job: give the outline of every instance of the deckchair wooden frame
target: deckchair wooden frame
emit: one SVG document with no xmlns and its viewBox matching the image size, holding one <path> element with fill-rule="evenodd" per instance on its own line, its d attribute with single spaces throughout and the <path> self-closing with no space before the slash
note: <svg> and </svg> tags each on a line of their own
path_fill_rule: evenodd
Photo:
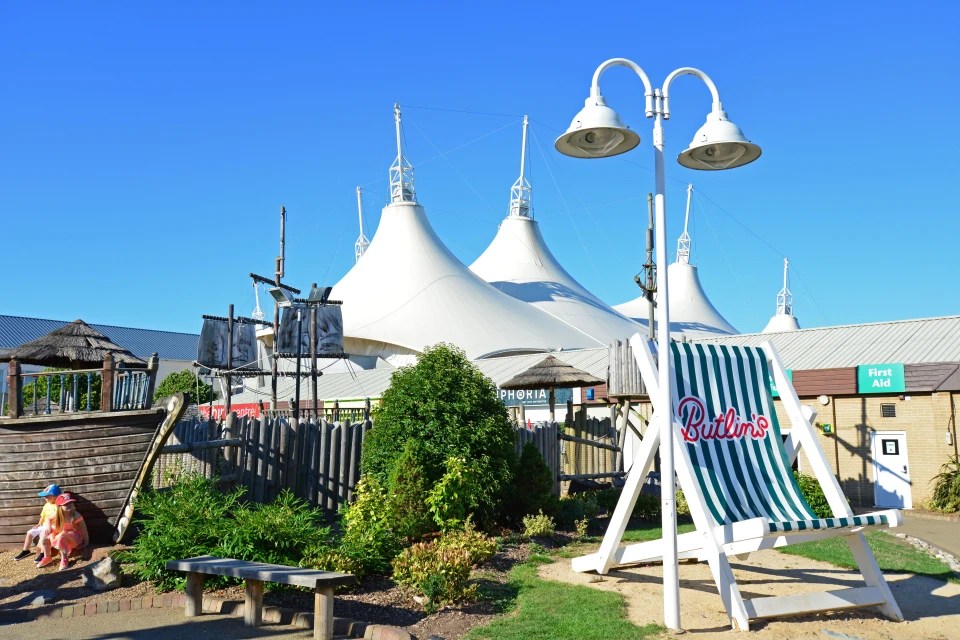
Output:
<svg viewBox="0 0 960 640">
<path fill-rule="evenodd" d="M 791 426 L 790 434 L 784 444 L 788 460 L 792 464 L 803 448 L 813 474 L 820 483 L 834 516 L 850 526 L 771 532 L 767 518 L 757 518 L 718 526 L 708 511 L 708 507 L 692 471 L 692 461 L 680 434 L 680 423 L 674 418 L 673 433 L 677 475 L 697 531 L 678 535 L 678 558 L 707 561 L 733 627 L 748 630 L 750 620 L 822 611 L 877 606 L 885 617 L 901 622 L 903 616 L 862 533 L 865 526 L 853 520 L 853 513 L 829 465 L 812 426 L 814 412 L 802 405 L 772 344 L 767 342 L 760 347 L 766 358 Z M 837 536 L 844 537 L 853 555 L 866 586 L 784 596 L 744 599 L 741 595 L 728 557 L 742 557 L 759 550 Z M 576 558 L 572 562 L 574 571 L 607 574 L 612 568 L 663 560 L 663 540 L 621 546 L 622 538 L 631 514 L 659 447 L 659 421 L 674 416 L 673 406 L 666 410 L 656 404 L 659 399 L 657 369 L 647 340 L 636 333 L 629 341 L 654 407 L 653 420 L 642 440 L 598 552 Z M 902 523 L 899 510 L 887 510 L 873 515 L 885 520 L 889 527 Z"/>
</svg>

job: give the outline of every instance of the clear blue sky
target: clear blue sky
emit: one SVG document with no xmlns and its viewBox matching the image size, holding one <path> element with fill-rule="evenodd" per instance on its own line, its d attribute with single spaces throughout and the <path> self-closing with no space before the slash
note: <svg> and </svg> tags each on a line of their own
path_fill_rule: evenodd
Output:
<svg viewBox="0 0 960 640">
<path fill-rule="evenodd" d="M 651 123 L 642 116 L 642 84 L 624 68 L 604 74 L 603 94 L 643 138 L 640 148 L 616 159 L 584 161 L 561 157 L 552 144 L 584 102 L 595 66 L 609 57 L 629 57 L 643 66 L 657 87 L 674 67 L 697 66 L 714 78 L 728 113 L 764 151 L 759 161 L 741 169 L 705 175 L 674 163 L 710 108 L 709 93 L 695 78 L 681 78 L 672 89 L 673 118 L 666 123 L 669 243 L 672 256 L 683 219 L 685 184 L 694 182 L 693 258 L 709 296 L 729 321 L 743 332 L 759 331 L 774 311 L 784 255 L 789 258 L 796 316 L 805 327 L 960 314 L 960 214 L 956 199 L 960 9 L 950 2 L 906 3 L 647 3 L 201 3 L 9 4 L 0 25 L 0 210 L 5 272 L 1 313 L 198 333 L 202 314 L 251 313 L 254 300 L 248 272 L 271 274 L 278 249 L 278 206 L 288 209 L 287 282 L 334 284 L 352 266 L 357 227 L 355 185 L 364 186 L 367 236 L 373 237 L 387 193 L 388 168 L 395 155 L 392 104 L 402 104 L 408 156 L 416 167 L 417 193 L 440 237 L 468 265 L 493 239 L 519 168 L 520 118 L 526 112 L 532 120 L 530 167 L 536 216 L 551 249 L 581 283 L 612 305 L 639 295 L 632 279 L 642 262 L 647 192 L 653 189 Z"/>
</svg>

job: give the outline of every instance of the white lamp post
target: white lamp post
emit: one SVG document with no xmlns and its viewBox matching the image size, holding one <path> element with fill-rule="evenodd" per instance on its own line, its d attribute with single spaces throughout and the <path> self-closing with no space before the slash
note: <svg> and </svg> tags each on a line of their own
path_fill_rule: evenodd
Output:
<svg viewBox="0 0 960 640">
<path fill-rule="evenodd" d="M 609 157 L 629 151 L 639 144 L 640 136 L 624 124 L 617 113 L 607 105 L 600 91 L 599 78 L 606 69 L 615 66 L 627 66 L 639 76 L 645 87 L 645 117 L 654 119 L 656 240 L 657 262 L 661 266 L 657 273 L 658 302 L 657 306 L 660 408 L 658 414 L 660 439 L 663 557 L 664 623 L 669 629 L 680 630 L 675 491 L 674 442 L 672 424 L 672 396 L 673 386 L 670 350 L 663 153 L 664 145 L 662 121 L 669 118 L 669 87 L 679 75 L 693 75 L 704 81 L 712 95 L 712 110 L 686 150 L 678 156 L 678 162 L 688 168 L 702 170 L 720 170 L 738 167 L 756 160 L 761 154 L 760 148 L 746 139 L 739 127 L 727 119 L 715 85 L 704 72 L 686 66 L 667 75 L 662 88 L 654 91 L 645 72 L 634 62 L 620 57 L 604 61 L 594 73 L 590 93 L 582 110 L 576 115 L 566 133 L 560 136 L 555 143 L 556 149 L 565 155 L 581 158 Z"/>
</svg>

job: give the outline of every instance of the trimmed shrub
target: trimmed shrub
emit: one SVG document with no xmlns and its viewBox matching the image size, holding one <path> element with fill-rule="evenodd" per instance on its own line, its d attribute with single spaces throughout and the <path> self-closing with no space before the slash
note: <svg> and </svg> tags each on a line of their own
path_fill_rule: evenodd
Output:
<svg viewBox="0 0 960 640">
<path fill-rule="evenodd" d="M 427 498 L 430 492 L 428 476 L 421 458 L 419 443 L 411 438 L 406 444 L 390 472 L 388 479 L 389 500 L 394 520 L 394 527 L 398 536 L 408 542 L 417 541 L 425 535 L 437 529 L 427 505 Z"/>
<path fill-rule="evenodd" d="M 424 607 L 428 613 L 435 611 L 438 605 L 447 604 L 474 597 L 477 585 L 469 583 L 471 568 L 470 555 L 466 549 L 450 547 L 443 548 L 434 541 L 425 543 L 417 543 L 404 550 L 393 562 L 393 578 L 397 583 L 408 586 L 425 598 Z"/>
<path fill-rule="evenodd" d="M 557 506 L 556 500 L 552 494 L 553 484 L 552 472 L 545 462 L 542 455 L 534 443 L 529 442 L 524 445 L 520 456 L 515 465 L 512 479 L 501 506 L 503 519 L 510 524 L 518 524 L 524 515 L 541 511 L 554 512 Z"/>
<path fill-rule="evenodd" d="M 462 530 L 453 530 L 445 533 L 435 541 L 440 549 L 456 549 L 466 551 L 471 565 L 478 565 L 493 556 L 496 551 L 497 545 L 495 540 L 476 530 L 474 525 L 468 518 Z"/>
<path fill-rule="evenodd" d="M 446 461 L 446 471 L 427 496 L 427 505 L 434 522 L 443 532 L 462 527 L 478 505 L 478 496 L 482 491 L 479 475 L 474 465 L 468 463 L 466 459 L 453 455 Z"/>
<path fill-rule="evenodd" d="M 452 456 L 468 460 L 477 480 L 472 511 L 482 524 L 488 524 L 512 476 L 515 434 L 506 409 L 497 396 L 495 386 L 467 358 L 463 351 L 445 343 L 426 348 L 414 366 L 400 368 L 393 374 L 390 387 L 384 392 L 381 403 L 373 412 L 374 427 L 365 439 L 361 467 L 365 474 L 376 476 L 384 484 L 407 442 L 414 438 L 419 444 L 421 461 L 429 486 L 438 483 L 446 471 L 446 460 Z"/>
</svg>

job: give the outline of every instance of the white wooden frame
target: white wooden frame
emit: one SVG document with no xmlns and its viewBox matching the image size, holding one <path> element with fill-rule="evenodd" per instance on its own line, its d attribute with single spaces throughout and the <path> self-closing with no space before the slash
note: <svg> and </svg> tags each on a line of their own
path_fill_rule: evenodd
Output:
<svg viewBox="0 0 960 640">
<path fill-rule="evenodd" d="M 708 515 L 708 507 L 693 476 L 690 456 L 679 435 L 679 428 L 673 428 L 677 475 L 697 530 L 678 536 L 678 558 L 707 561 L 733 627 L 748 631 L 750 619 L 879 605 L 882 615 L 902 622 L 902 614 L 859 527 L 770 533 L 766 518 L 757 518 L 728 525 L 716 525 Z M 785 596 L 744 599 L 741 595 L 729 561 L 729 556 L 742 557 L 759 550 L 842 535 L 846 540 L 867 586 Z M 630 343 L 654 408 L 653 421 L 646 432 L 598 552 L 572 559 L 573 571 L 606 574 L 613 568 L 663 559 L 663 540 L 621 546 L 623 534 L 659 446 L 659 421 L 673 415 L 672 407 L 656 406 L 659 397 L 657 368 L 646 339 L 635 333 Z M 829 465 L 812 426 L 815 412 L 802 405 L 772 344 L 768 342 L 762 345 L 780 395 L 780 399 L 791 423 L 791 432 L 784 445 L 791 464 L 803 449 L 835 517 L 852 517 L 853 513 Z M 883 511 L 892 527 L 902 522 L 899 510 Z"/>
</svg>

